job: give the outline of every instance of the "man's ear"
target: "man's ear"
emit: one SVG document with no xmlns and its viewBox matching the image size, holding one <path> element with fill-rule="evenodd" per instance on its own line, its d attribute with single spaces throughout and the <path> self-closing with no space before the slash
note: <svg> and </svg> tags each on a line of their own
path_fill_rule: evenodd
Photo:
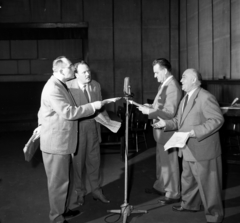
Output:
<svg viewBox="0 0 240 223">
<path fill-rule="evenodd" d="M 165 67 L 164 69 L 164 73 L 166 76 L 167 72 L 167 69 Z"/>
<path fill-rule="evenodd" d="M 195 76 L 192 81 L 193 84 L 195 84 L 197 80 L 197 78 Z"/>
</svg>

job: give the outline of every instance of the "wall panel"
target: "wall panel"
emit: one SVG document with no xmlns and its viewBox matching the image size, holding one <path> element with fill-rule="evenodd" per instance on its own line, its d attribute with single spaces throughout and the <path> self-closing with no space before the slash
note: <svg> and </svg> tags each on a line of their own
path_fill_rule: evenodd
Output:
<svg viewBox="0 0 240 223">
<path fill-rule="evenodd" d="M 222 78 L 225 76 L 226 78 L 230 78 L 230 1 L 228 0 L 213 0 L 213 25 L 214 29 L 213 30 L 214 52 L 214 58 L 213 62 L 214 66 L 214 71 L 213 78 L 215 79 Z"/>
<path fill-rule="evenodd" d="M 143 70 L 143 94 L 146 95 L 152 96 L 151 98 L 155 97 L 159 85 L 154 77 L 152 69 L 152 61 L 157 58 L 163 57 L 170 60 L 170 20 L 171 16 L 169 12 L 170 12 L 170 5 L 171 1 L 161 0 L 163 1 L 146 0 L 142 0 L 142 54 L 143 62 L 142 60 Z"/>
<path fill-rule="evenodd" d="M 61 1 L 59 0 L 30 0 L 31 10 L 31 22 L 61 22 Z"/>
<path fill-rule="evenodd" d="M 20 22 L 43 23 L 68 22 L 75 22 L 84 21 L 88 22 L 88 39 L 86 44 L 80 40 L 69 40 L 64 39 L 50 40 L 46 39 L 36 40 L 36 45 L 26 44 L 30 47 L 24 47 L 24 45 L 17 45 L 11 50 L 10 40 L 0 42 L 0 51 L 1 65 L 0 74 L 15 75 L 21 75 L 25 74 L 34 75 L 52 74 L 52 60 L 60 55 L 65 55 L 71 59 L 74 64 L 82 58 L 81 51 L 87 52 L 86 59 L 90 66 L 94 79 L 100 82 L 102 86 L 103 98 L 106 98 L 123 95 L 123 85 L 124 77 L 129 76 L 131 79 L 131 90 L 135 95 L 134 99 L 140 103 L 145 102 L 149 98 L 153 99 L 156 95 L 159 84 L 155 78 L 152 69 L 152 61 L 157 58 L 162 57 L 169 59 L 173 66 L 174 74 L 179 72 L 179 10 L 180 0 L 110 0 L 10 0 L 2 0 L 3 6 L 0 16 L 0 22 Z M 109 107 L 115 110 L 116 104 L 110 104 Z M 14 56 L 15 60 L 12 59 L 12 53 Z M 27 48 L 31 48 L 28 53 Z M 24 53 L 20 53 L 23 49 Z"/>
<path fill-rule="evenodd" d="M 30 16 L 31 14 L 29 2 L 29 0 L 1 0 L 1 6 L 2 6 L 0 10 L 0 23 L 15 23 L 30 22 L 31 20 Z"/>
<path fill-rule="evenodd" d="M 79 59 L 83 59 L 82 50 L 82 40 L 80 39 L 70 39 L 62 40 L 64 39 L 60 40 L 39 40 L 38 43 L 38 58 L 43 59 L 47 59 L 45 58 L 52 59 L 52 60 L 61 55 L 64 55 L 70 59 L 74 59 L 75 58 Z"/>
<path fill-rule="evenodd" d="M 10 57 L 10 41 L 0 41 L 0 59 L 9 59 Z"/>
<path fill-rule="evenodd" d="M 188 49 L 187 47 L 188 53 L 187 51 L 188 59 L 188 68 L 193 68 L 197 69 L 199 68 L 198 59 L 198 0 L 188 0 L 187 3 L 187 33 Z"/>
<path fill-rule="evenodd" d="M 212 79 L 213 73 L 213 45 L 212 26 L 213 28 L 212 19 L 212 6 L 211 1 L 207 0 L 203 0 L 199 1 L 199 69 L 201 73 L 203 78 L 209 80 L 207 79 Z"/>
<path fill-rule="evenodd" d="M 186 70 L 188 66 L 188 62 L 187 57 L 188 59 L 187 52 L 187 44 L 188 46 L 187 39 L 187 4 L 186 0 L 181 0 L 180 3 L 180 40 L 180 50 L 179 54 L 180 58 L 180 74 L 181 76 L 185 69 Z"/>
<path fill-rule="evenodd" d="M 0 62 L 0 75 L 12 75 L 18 73 L 17 62 L 16 60 L 3 60 L 1 61 Z"/>
<path fill-rule="evenodd" d="M 52 64 L 53 60 L 51 59 L 42 59 L 40 60 L 31 60 L 31 74 L 44 75 L 51 75 L 52 73 Z"/>
<path fill-rule="evenodd" d="M 13 40 L 15 41 L 11 41 L 11 58 L 16 59 L 36 59 L 37 57 L 37 41 L 35 40 Z"/>
<path fill-rule="evenodd" d="M 83 0 L 61 0 L 62 5 L 61 6 L 62 10 L 61 11 L 61 20 L 65 22 L 78 22 L 83 21 L 83 4 Z"/>
<path fill-rule="evenodd" d="M 138 90 L 142 88 L 142 81 L 141 58 L 141 1 L 135 0 L 130 1 L 126 0 L 121 1 L 115 0 L 114 3 L 114 50 L 115 72 L 115 84 L 116 88 L 115 90 L 117 95 L 123 95 L 123 83 L 125 77 L 130 77 L 131 92 L 134 92 L 135 95 L 134 100 L 142 103 L 142 92 Z"/>
<path fill-rule="evenodd" d="M 19 60 L 18 63 L 18 73 L 21 74 L 25 75 L 27 74 L 31 74 L 30 64 L 30 60 Z"/>
<path fill-rule="evenodd" d="M 172 66 L 172 71 L 174 75 L 178 80 L 179 78 L 179 36 L 179 0 L 171 0 L 170 5 L 170 62 Z"/>
<path fill-rule="evenodd" d="M 108 98 L 113 97 L 113 82 L 112 78 L 113 74 L 113 67 L 112 60 L 108 61 L 108 60 L 101 61 L 97 60 L 92 60 L 90 65 L 92 78 L 97 81 L 101 84 L 102 96 L 104 99 Z M 111 104 L 107 105 L 107 108 L 112 108 L 114 107 L 114 103 L 109 103 Z"/>
<path fill-rule="evenodd" d="M 152 64 L 153 60 L 144 60 L 143 63 L 143 70 L 144 76 L 143 80 L 144 86 L 143 102 L 146 103 L 147 101 L 147 99 L 154 99 L 157 93 L 159 85 L 156 78 L 154 78 L 154 76 Z"/>
<path fill-rule="evenodd" d="M 88 32 L 88 52 L 87 59 L 89 63 L 90 67 L 94 74 L 94 78 L 98 80 L 102 87 L 103 94 L 103 98 L 114 97 L 115 93 L 114 79 L 113 60 L 113 0 L 100 0 L 102 1 L 94 0 L 86 0 L 83 2 L 84 8 L 84 21 L 87 21 L 89 25 Z"/>
<path fill-rule="evenodd" d="M 240 21 L 240 1 L 238 0 L 232 0 L 231 11 L 231 54 L 231 78 L 234 79 L 240 79 Z"/>
</svg>

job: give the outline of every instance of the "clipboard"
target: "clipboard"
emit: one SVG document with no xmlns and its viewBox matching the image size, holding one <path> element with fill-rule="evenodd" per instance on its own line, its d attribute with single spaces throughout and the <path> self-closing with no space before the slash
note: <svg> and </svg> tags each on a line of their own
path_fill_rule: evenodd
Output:
<svg viewBox="0 0 240 223">
<path fill-rule="evenodd" d="M 29 162 L 32 158 L 35 153 L 39 147 L 40 143 L 40 137 L 37 138 L 37 135 L 35 134 L 34 133 L 28 141 L 23 150 L 25 159 L 25 161 L 28 161 Z"/>
</svg>

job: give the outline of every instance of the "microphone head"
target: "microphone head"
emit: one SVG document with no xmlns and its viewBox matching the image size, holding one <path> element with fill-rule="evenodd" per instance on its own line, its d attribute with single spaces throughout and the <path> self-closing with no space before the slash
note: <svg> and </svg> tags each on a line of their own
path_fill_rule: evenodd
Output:
<svg viewBox="0 0 240 223">
<path fill-rule="evenodd" d="M 123 91 L 125 96 L 130 96 L 131 95 L 130 84 L 130 78 L 129 77 L 125 77 L 124 80 L 124 86 Z"/>
</svg>

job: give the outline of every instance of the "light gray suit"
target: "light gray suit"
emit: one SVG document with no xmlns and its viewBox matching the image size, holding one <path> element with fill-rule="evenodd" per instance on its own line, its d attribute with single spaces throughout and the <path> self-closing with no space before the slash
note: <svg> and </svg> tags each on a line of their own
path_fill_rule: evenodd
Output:
<svg viewBox="0 0 240 223">
<path fill-rule="evenodd" d="M 187 142 L 187 147 L 181 150 L 183 154 L 183 170 L 181 182 L 182 184 L 182 207 L 186 209 L 195 210 L 199 210 L 202 202 L 205 210 L 205 214 L 208 222 L 221 222 L 223 218 L 223 210 L 221 197 L 222 189 L 222 176 L 221 153 L 221 148 L 218 130 L 224 124 L 224 119 L 219 106 L 214 96 L 207 91 L 199 87 L 194 92 L 190 98 L 183 113 L 182 109 L 184 97 L 180 105 L 177 116 L 171 120 L 166 120 L 166 126 L 165 131 L 178 129 L 179 132 L 187 132 L 194 130 L 196 137 L 194 138 L 190 138 Z"/>
<path fill-rule="evenodd" d="M 155 189 L 162 192 L 166 192 L 165 197 L 176 199 L 180 197 L 180 176 L 179 169 L 178 156 L 177 149 L 175 148 L 168 151 L 164 151 L 163 145 L 167 142 L 172 135 L 173 135 L 174 131 L 169 132 L 165 132 L 161 129 L 153 129 L 154 138 L 157 143 L 156 154 L 156 180 L 153 186 Z M 154 101 L 149 110 L 149 119 L 153 119 L 153 123 L 158 121 L 158 117 L 165 119 L 171 119 L 176 115 L 179 103 L 182 97 L 182 91 L 179 84 L 176 79 L 172 76 L 165 84 L 162 88 L 161 86 L 156 96 Z"/>
<path fill-rule="evenodd" d="M 38 121 L 41 126 L 40 141 L 40 146 L 43 156 L 43 160 L 48 181 L 48 187 L 50 206 L 50 222 L 63 222 L 65 218 L 61 215 L 66 211 L 66 201 L 68 193 L 69 183 L 69 171 L 71 159 L 71 154 L 76 151 L 77 139 L 77 126 L 78 122 L 76 120 L 80 118 L 89 116 L 94 114 L 94 110 L 90 104 L 76 107 L 73 99 L 62 83 L 56 78 L 53 75 L 44 86 L 41 97 L 41 106 L 38 115 L 39 120 Z"/>
</svg>

